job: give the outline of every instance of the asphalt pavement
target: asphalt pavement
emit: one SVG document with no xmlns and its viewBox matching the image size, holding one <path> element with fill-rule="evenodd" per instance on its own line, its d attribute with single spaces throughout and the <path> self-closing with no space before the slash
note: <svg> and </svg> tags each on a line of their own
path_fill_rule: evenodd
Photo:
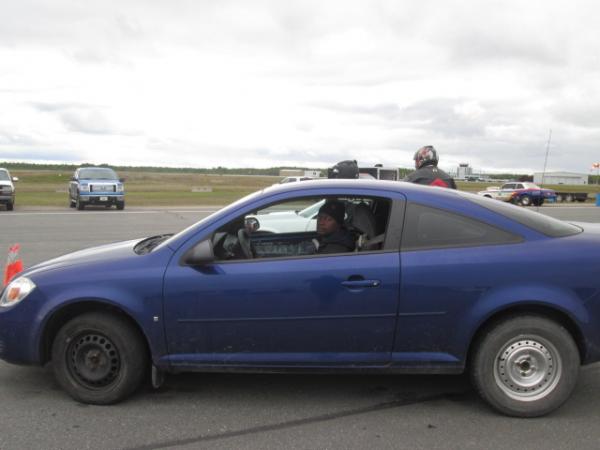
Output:
<svg viewBox="0 0 600 450">
<path fill-rule="evenodd" d="M 157 449 L 161 448 L 270 449 L 360 448 L 421 449 L 600 449 L 600 431 L 597 426 L 600 416 L 600 363 L 584 367 L 573 397 L 561 408 L 550 416 L 537 419 L 513 419 L 495 413 L 475 395 L 465 376 L 299 375 L 236 374 L 186 374 L 169 376 L 161 389 L 155 390 L 147 386 L 129 400 L 113 406 L 82 405 L 70 399 L 56 384 L 49 368 L 21 367 L 0 362 L 0 449 Z M 209 214 L 215 207 L 191 208 L 64 211 L 48 209 L 35 211 L 0 211 L 0 262 L 9 245 L 20 242 L 25 266 L 72 251 L 100 244 L 181 230 Z M 566 220 L 600 222 L 600 208 L 590 206 L 540 207 L 540 212 Z"/>
</svg>

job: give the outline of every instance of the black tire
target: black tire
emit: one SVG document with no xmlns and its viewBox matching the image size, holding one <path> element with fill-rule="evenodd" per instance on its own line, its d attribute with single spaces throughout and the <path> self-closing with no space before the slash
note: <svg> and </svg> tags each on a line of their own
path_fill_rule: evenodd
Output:
<svg viewBox="0 0 600 450">
<path fill-rule="evenodd" d="M 80 196 L 78 195 L 76 199 L 75 206 L 77 209 L 78 210 L 84 210 L 85 206 L 85 204 L 80 200 Z"/>
<path fill-rule="evenodd" d="M 147 349 L 142 337 L 124 318 L 104 313 L 92 312 L 76 317 L 64 325 L 59 331 L 52 345 L 52 361 L 54 374 L 59 384 L 76 400 L 84 403 L 101 405 L 116 403 L 128 397 L 140 386 L 144 378 L 149 372 L 149 363 Z"/>
<path fill-rule="evenodd" d="M 125 202 L 123 201 L 119 202 L 118 200 L 116 203 L 116 206 L 117 210 L 123 210 L 125 207 Z"/>
<path fill-rule="evenodd" d="M 14 208 L 14 204 L 11 202 L 10 202 L 6 204 L 6 207 L 7 211 L 12 211 Z"/>
<path fill-rule="evenodd" d="M 69 198 L 69 207 L 71 208 L 75 208 L 76 204 L 74 200 L 70 197 Z"/>
<path fill-rule="evenodd" d="M 520 203 L 524 206 L 530 206 L 532 203 L 532 199 L 530 196 L 526 195 L 520 199 Z"/>
<path fill-rule="evenodd" d="M 538 417 L 552 412 L 566 401 L 576 385 L 580 364 L 578 348 L 569 332 L 555 321 L 539 316 L 529 315 L 511 317 L 488 328 L 475 345 L 470 367 L 470 374 L 474 387 L 482 398 L 494 408 L 504 414 L 517 417 Z"/>
</svg>

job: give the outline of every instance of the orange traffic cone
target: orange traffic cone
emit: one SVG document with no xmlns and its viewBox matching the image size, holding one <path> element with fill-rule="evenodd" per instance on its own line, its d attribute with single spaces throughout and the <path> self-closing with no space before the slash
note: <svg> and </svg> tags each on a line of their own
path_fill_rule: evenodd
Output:
<svg viewBox="0 0 600 450">
<path fill-rule="evenodd" d="M 9 248 L 9 251 L 7 261 L 5 268 L 3 285 L 6 286 L 10 281 L 13 277 L 23 270 L 23 266 L 22 262 L 19 257 L 20 244 L 15 244 Z"/>
</svg>

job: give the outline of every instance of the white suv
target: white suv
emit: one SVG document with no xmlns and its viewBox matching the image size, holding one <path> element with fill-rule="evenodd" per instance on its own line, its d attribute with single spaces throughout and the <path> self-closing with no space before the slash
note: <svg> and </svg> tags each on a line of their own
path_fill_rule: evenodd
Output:
<svg viewBox="0 0 600 450">
<path fill-rule="evenodd" d="M 15 198 L 15 190 L 13 182 L 19 181 L 17 177 L 12 177 L 7 169 L 0 168 L 0 204 L 4 204 L 9 211 L 13 210 L 14 206 Z"/>
</svg>

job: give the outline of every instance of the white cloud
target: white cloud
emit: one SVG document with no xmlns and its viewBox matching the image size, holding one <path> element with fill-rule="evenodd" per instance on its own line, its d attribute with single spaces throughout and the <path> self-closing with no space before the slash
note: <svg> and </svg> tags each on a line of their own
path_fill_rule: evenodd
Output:
<svg viewBox="0 0 600 450">
<path fill-rule="evenodd" d="M 262 166 L 287 165 L 323 166 L 345 159 L 410 167 L 413 150 L 427 143 L 438 147 L 444 168 L 464 161 L 487 170 L 540 170 L 549 128 L 554 131 L 549 167 L 586 172 L 590 162 L 598 159 L 600 91 L 597 87 L 600 57 L 596 49 L 600 36 L 596 21 L 600 7 L 591 1 L 433 1 L 362 0 L 332 1 L 223 0 L 219 2 L 130 0 L 95 2 L 23 0 L 4 4 L 0 43 L 0 159 L 63 160 L 179 166 Z"/>
</svg>

